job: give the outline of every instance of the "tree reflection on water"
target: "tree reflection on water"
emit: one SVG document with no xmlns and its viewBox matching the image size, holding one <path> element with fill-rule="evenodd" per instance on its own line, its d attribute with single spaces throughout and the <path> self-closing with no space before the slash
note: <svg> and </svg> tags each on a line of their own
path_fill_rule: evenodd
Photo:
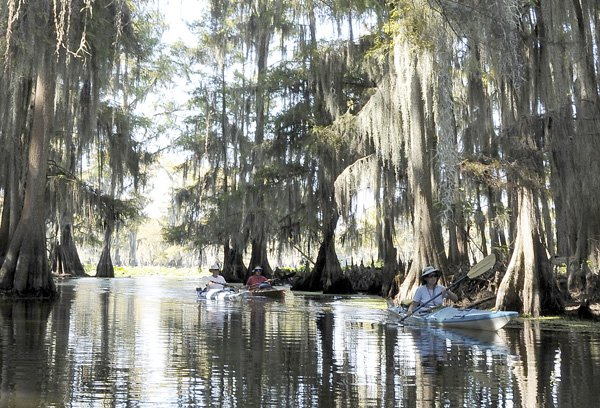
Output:
<svg viewBox="0 0 600 408">
<path fill-rule="evenodd" d="M 60 298 L 53 303 L 0 301 L 0 406 L 133 406 L 312 407 L 341 406 L 348 407 L 445 406 L 592 406 L 600 395 L 594 384 L 600 369 L 600 341 L 598 333 L 543 331 L 537 323 L 526 322 L 522 327 L 506 329 L 497 333 L 476 333 L 400 326 L 386 310 L 384 300 L 373 297 L 338 297 L 297 293 L 290 302 L 248 298 L 238 302 L 198 302 L 195 297 L 195 282 L 163 278 L 131 279 L 105 279 L 85 278 L 59 282 Z"/>
</svg>

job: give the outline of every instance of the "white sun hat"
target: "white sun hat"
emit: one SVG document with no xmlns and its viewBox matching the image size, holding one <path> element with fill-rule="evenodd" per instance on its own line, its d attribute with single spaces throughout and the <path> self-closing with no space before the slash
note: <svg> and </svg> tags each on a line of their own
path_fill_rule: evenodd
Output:
<svg viewBox="0 0 600 408">
<path fill-rule="evenodd" d="M 427 266 L 423 269 L 421 277 L 423 278 L 433 273 L 435 273 L 439 272 L 439 270 L 432 266 Z"/>
</svg>

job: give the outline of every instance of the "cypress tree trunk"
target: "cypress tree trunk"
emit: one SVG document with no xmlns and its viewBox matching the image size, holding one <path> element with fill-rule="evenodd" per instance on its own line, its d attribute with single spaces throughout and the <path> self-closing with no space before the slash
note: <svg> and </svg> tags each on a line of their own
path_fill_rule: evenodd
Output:
<svg viewBox="0 0 600 408">
<path fill-rule="evenodd" d="M 398 269 L 397 250 L 394 246 L 393 240 L 395 227 L 394 220 L 393 200 L 394 194 L 394 185 L 393 172 L 388 171 L 383 173 L 380 177 L 377 178 L 378 182 L 383 181 L 382 195 L 377 200 L 377 212 L 382 217 L 377 217 L 378 243 L 378 258 L 383 261 L 382 280 L 382 284 L 380 294 L 383 296 L 388 296 Z M 379 184 L 376 191 L 380 191 Z"/>
<path fill-rule="evenodd" d="M 239 250 L 236 245 L 229 246 L 231 245 L 227 242 L 224 246 L 224 258 L 223 275 L 228 282 L 240 282 L 245 283 L 248 276 L 248 271 L 244 264 L 243 257 L 243 252 Z"/>
<path fill-rule="evenodd" d="M 12 160 L 9 158 L 6 163 L 8 170 L 7 172 L 8 176 L 8 181 L 5 186 L 4 190 L 2 211 L 0 221 L 0 267 L 2 264 L 10 242 L 11 230 L 10 228 L 11 224 L 10 219 L 11 213 L 10 209 L 11 205 L 12 188 L 14 184 L 11 174 Z"/>
<path fill-rule="evenodd" d="M 492 190 L 492 187 L 488 187 L 488 219 L 490 235 L 490 244 L 492 249 L 499 247 L 507 248 L 507 242 L 503 227 L 498 219 L 498 210 L 502 211 L 503 207 L 501 196 L 501 192 Z"/>
<path fill-rule="evenodd" d="M 21 144 L 16 142 L 14 136 L 11 141 L 5 145 L 6 153 L 6 175 L 4 189 L 4 198 L 0 230 L 0 260 L 6 254 L 11 236 L 13 235 L 21 215 L 23 201 L 22 170 L 23 166 L 18 164 L 26 161 L 26 151 L 24 152 Z M 18 135 L 27 133 L 27 116 L 30 111 L 30 102 L 34 83 L 27 78 L 10 87 L 12 91 L 10 96 L 6 95 L 7 99 L 14 98 L 15 104 L 7 103 L 7 107 L 15 112 L 5 112 L 5 119 L 1 125 L 6 135 Z M 12 115 L 12 121 L 7 118 Z M 10 75 L 6 75 L 9 80 Z"/>
<path fill-rule="evenodd" d="M 28 171 L 22 212 L 15 231 L 11 239 L 5 259 L 0 270 L 0 289 L 10 291 L 19 296 L 54 297 L 56 293 L 56 288 L 51 275 L 46 249 L 45 224 L 45 213 L 39 209 L 44 208 L 44 196 L 46 188 L 46 182 L 49 142 L 52 130 L 54 107 L 54 93 L 55 89 L 53 59 L 46 47 L 46 41 L 40 41 L 38 56 L 37 74 L 28 160 Z"/>
<path fill-rule="evenodd" d="M 87 276 L 84 270 L 84 268 L 79 258 L 77 249 L 73 240 L 72 233 L 71 223 L 68 223 L 62 226 L 60 243 L 55 247 L 55 258 L 52 269 L 56 274 L 64 274 L 74 276 Z"/>
<path fill-rule="evenodd" d="M 397 249 L 393 246 L 393 219 L 390 217 L 385 217 L 384 221 L 383 230 L 384 254 L 383 262 L 384 261 L 382 276 L 382 285 L 380 294 L 383 296 L 387 296 L 392 286 L 393 280 L 398 271 Z"/>
<path fill-rule="evenodd" d="M 267 243 L 264 237 L 264 233 L 262 230 L 257 238 L 252 239 L 251 252 L 251 256 L 249 266 L 249 270 L 248 275 L 250 274 L 252 269 L 256 266 L 261 266 L 263 269 L 263 274 L 268 277 L 271 277 L 272 273 L 272 270 L 269 263 L 267 253 Z M 265 225 L 262 222 L 261 225 Z M 250 276 L 246 276 L 246 280 L 247 278 Z"/>
<path fill-rule="evenodd" d="M 486 220 L 483 212 L 481 206 L 481 195 L 480 190 L 478 185 L 476 194 L 477 202 L 477 207 L 474 215 L 475 221 L 481 242 L 480 246 L 482 254 L 489 254 L 486 236 Z"/>
<path fill-rule="evenodd" d="M 325 215 L 327 220 L 324 224 L 324 235 L 319 250 L 316 262 L 313 270 L 308 280 L 308 286 L 305 290 L 317 291 L 322 289 L 324 293 L 353 293 L 352 286 L 348 279 L 344 277 L 335 248 L 335 231 L 339 215 L 333 197 L 331 197 L 330 204 L 326 206 L 329 210 Z"/>
<path fill-rule="evenodd" d="M 138 230 L 134 229 L 130 231 L 129 236 L 129 257 L 128 262 L 129 266 L 138 266 L 137 251 L 137 231 Z"/>
<path fill-rule="evenodd" d="M 96 277 L 105 277 L 114 278 L 114 268 L 112 263 L 110 251 L 111 249 L 112 236 L 113 226 L 111 222 L 107 222 L 105 230 L 104 245 L 98 264 L 96 270 Z"/>
<path fill-rule="evenodd" d="M 410 95 L 406 96 L 411 100 L 412 108 L 407 119 L 410 123 L 408 146 L 408 177 L 410 189 L 413 199 L 413 218 L 414 250 L 411 266 L 396 298 L 396 302 L 409 298 L 414 288 L 419 285 L 421 270 L 425 265 L 433 265 L 440 269 L 443 273 L 447 263 L 441 237 L 437 235 L 441 228 L 436 224 L 437 220 L 433 210 L 433 201 L 431 163 L 431 153 L 432 135 L 426 133 L 424 125 L 426 120 L 424 110 L 419 70 L 418 57 L 413 56 L 408 68 L 408 74 L 412 79 L 410 83 Z"/>
<path fill-rule="evenodd" d="M 264 141 L 265 125 L 266 117 L 265 112 L 266 82 L 267 67 L 272 26 L 268 24 L 256 26 L 257 31 L 255 34 L 256 41 L 255 43 L 257 79 L 255 94 L 255 109 L 256 119 L 255 142 L 256 146 L 260 148 Z M 267 221 L 265 216 L 261 216 L 262 214 L 266 215 L 269 211 L 264 208 L 265 204 L 264 195 L 265 193 L 263 181 L 256 182 L 257 190 L 256 205 L 253 217 L 259 217 L 253 224 L 251 246 L 251 257 L 249 265 L 250 269 L 256 266 L 262 266 L 264 275 L 268 277 L 272 276 L 272 270 L 269 264 L 267 254 Z M 256 12 L 258 18 L 264 18 L 267 14 L 268 8 L 266 3 L 262 2 L 258 2 Z M 255 167 L 261 167 L 263 158 L 261 154 L 255 154 L 253 158 Z"/>
<path fill-rule="evenodd" d="M 552 275 L 551 267 L 546 255 L 545 248 L 542 246 L 538 229 L 539 221 L 536 216 L 534 194 L 528 187 L 520 187 L 517 192 L 518 208 L 516 228 L 516 239 L 514 249 L 506 273 L 503 278 L 498 291 L 496 302 L 496 308 L 500 310 L 516 310 L 523 314 L 535 317 L 546 314 L 562 312 L 563 307 L 556 283 Z"/>
<path fill-rule="evenodd" d="M 468 266 L 470 265 L 468 254 L 468 238 L 466 230 L 464 214 L 461 208 L 458 208 L 456 205 L 452 205 L 451 215 L 448 221 L 448 264 Z"/>
</svg>

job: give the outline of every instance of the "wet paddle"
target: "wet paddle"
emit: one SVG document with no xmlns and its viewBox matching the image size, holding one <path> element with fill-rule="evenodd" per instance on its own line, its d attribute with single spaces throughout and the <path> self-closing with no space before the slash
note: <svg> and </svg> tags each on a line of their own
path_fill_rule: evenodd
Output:
<svg viewBox="0 0 600 408">
<path fill-rule="evenodd" d="M 449 287 L 448 286 L 447 290 L 451 290 L 457 287 L 463 280 L 467 278 L 472 279 L 481 275 L 486 272 L 494 266 L 496 262 L 496 256 L 492 253 L 473 266 L 466 275 L 460 278 Z M 424 307 L 432 301 L 442 295 L 442 291 L 440 293 L 430 299 L 413 310 L 413 314 Z M 407 314 L 401 318 L 400 322 L 402 323 L 409 316 Z"/>
</svg>

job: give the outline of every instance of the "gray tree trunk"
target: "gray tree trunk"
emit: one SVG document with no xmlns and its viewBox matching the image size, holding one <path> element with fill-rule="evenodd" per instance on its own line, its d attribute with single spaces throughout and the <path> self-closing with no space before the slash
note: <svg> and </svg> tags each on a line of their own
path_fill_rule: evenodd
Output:
<svg viewBox="0 0 600 408">
<path fill-rule="evenodd" d="M 422 268 L 427 265 L 432 265 L 444 272 L 447 262 L 441 237 L 436 233 L 442 229 L 436 224 L 438 219 L 433 210 L 432 173 L 431 162 L 433 153 L 430 149 L 433 135 L 427 134 L 424 125 L 426 120 L 422 100 L 422 92 L 418 67 L 418 57 L 414 56 L 410 64 L 412 80 L 410 90 L 410 95 L 406 96 L 413 102 L 410 114 L 410 136 L 408 148 L 408 177 L 410 189 L 409 193 L 412 197 L 413 217 L 413 239 L 414 245 L 412 262 L 405 279 L 399 289 L 395 302 L 410 298 L 415 287 L 419 285 Z"/>
<path fill-rule="evenodd" d="M 83 265 L 80 260 L 77 249 L 73 240 L 71 223 L 66 223 L 61 229 L 61 236 L 59 244 L 55 247 L 55 253 L 52 267 L 52 271 L 58 274 L 76 276 L 86 276 Z"/>
<path fill-rule="evenodd" d="M 0 289 L 11 292 L 19 296 L 54 297 L 57 292 L 51 274 L 46 250 L 45 221 L 45 212 L 39 210 L 44 208 L 44 197 L 46 189 L 48 154 L 53 126 L 55 82 L 53 65 L 54 61 L 46 45 L 38 45 L 41 48 L 37 50 L 38 60 L 32 125 L 29 146 L 27 180 L 21 216 L 10 242 L 5 259 L 0 270 Z"/>
<path fill-rule="evenodd" d="M 114 268 L 111 257 L 111 253 L 112 233 L 114 228 L 111 222 L 107 222 L 105 229 L 104 240 L 104 244 L 99 261 L 97 265 L 96 272 L 96 277 L 103 277 L 114 278 Z"/>
<path fill-rule="evenodd" d="M 563 307 L 556 283 L 553 277 L 549 261 L 540 240 L 539 230 L 540 220 L 536 218 L 534 195 L 532 191 L 524 186 L 518 189 L 518 207 L 516 229 L 516 242 L 506 272 L 499 287 L 495 306 L 499 310 L 516 310 L 523 314 L 535 317 L 546 314 L 562 312 Z"/>
</svg>

